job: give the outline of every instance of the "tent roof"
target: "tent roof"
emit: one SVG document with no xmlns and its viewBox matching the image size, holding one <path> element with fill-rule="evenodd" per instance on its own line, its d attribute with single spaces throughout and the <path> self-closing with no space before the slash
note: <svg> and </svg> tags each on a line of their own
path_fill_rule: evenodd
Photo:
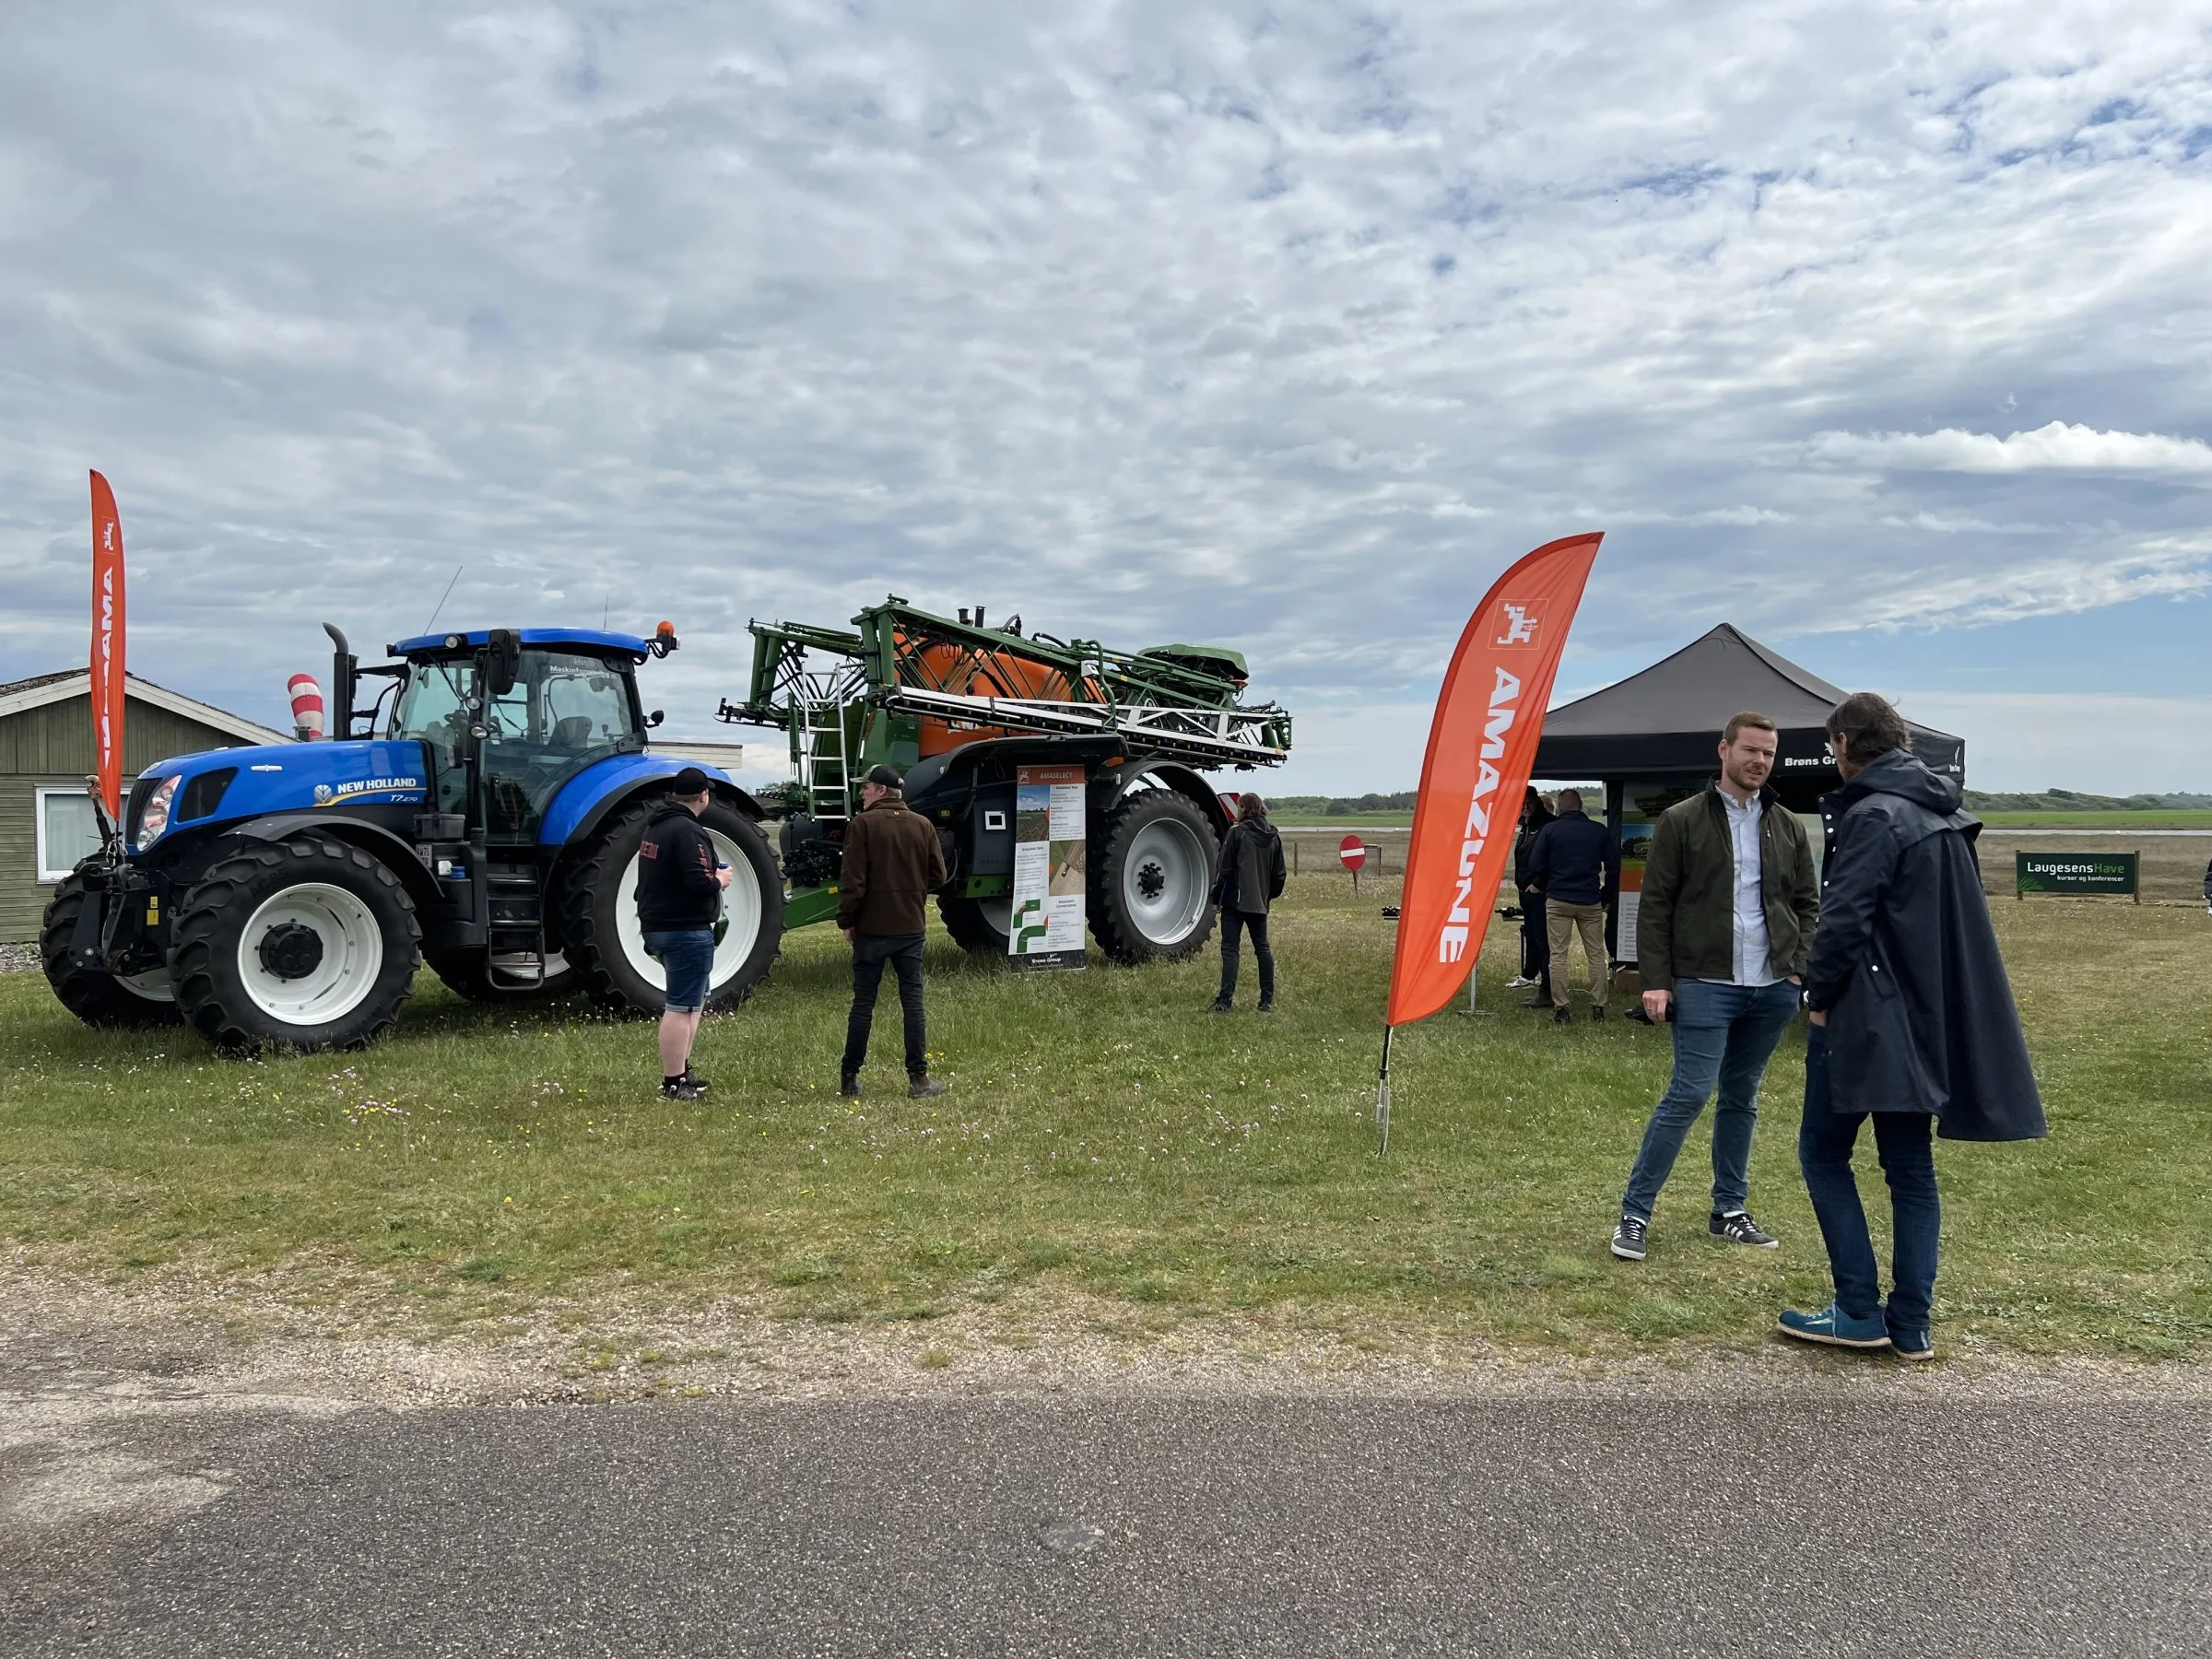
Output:
<svg viewBox="0 0 2212 1659">
<path fill-rule="evenodd" d="M 1724 622 L 1662 661 L 1611 686 L 1546 713 L 1544 735 L 1568 737 L 1717 731 L 1732 713 L 1747 709 L 1762 712 L 1783 727 L 1819 726 L 1846 692 L 1767 648 Z"/>
<path fill-rule="evenodd" d="M 1547 712 L 1535 770 L 1547 778 L 1618 776 L 1709 771 L 1719 735 L 1732 714 L 1744 711 L 1760 712 L 1775 722 L 1781 736 L 1777 782 L 1832 784 L 1837 777 L 1824 756 L 1825 719 L 1847 692 L 1748 637 L 1732 624 L 1724 623 L 1658 663 L 1603 689 Z M 1938 770 L 1963 782 L 1963 740 L 1910 722 L 1914 751 Z"/>
</svg>

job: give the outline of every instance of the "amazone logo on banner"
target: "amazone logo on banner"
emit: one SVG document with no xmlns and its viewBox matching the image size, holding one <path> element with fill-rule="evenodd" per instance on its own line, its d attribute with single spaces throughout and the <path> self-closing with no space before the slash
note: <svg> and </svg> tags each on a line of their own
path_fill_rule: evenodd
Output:
<svg viewBox="0 0 2212 1659">
<path fill-rule="evenodd" d="M 1538 633 L 1546 606 L 1540 599 L 1524 602 L 1501 601 L 1497 629 L 1493 630 L 1492 644 L 1501 648 L 1535 648 L 1538 643 Z"/>
</svg>

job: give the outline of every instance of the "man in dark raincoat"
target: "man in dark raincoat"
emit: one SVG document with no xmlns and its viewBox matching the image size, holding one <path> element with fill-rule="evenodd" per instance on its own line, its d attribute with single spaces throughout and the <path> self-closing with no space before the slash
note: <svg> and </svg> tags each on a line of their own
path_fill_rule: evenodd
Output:
<svg viewBox="0 0 2212 1659">
<path fill-rule="evenodd" d="M 1930 1312 L 1937 1263 L 1940 1216 L 1930 1124 L 1947 1139 L 1998 1141 L 2041 1138 L 2047 1131 L 2030 1058 L 1992 925 L 1974 849 L 1981 821 L 1961 811 L 1959 785 L 1936 775 L 1911 753 L 1905 722 L 1883 698 L 1859 692 L 1836 707 L 1826 723 L 1830 749 L 1844 784 L 1822 800 L 1826 843 L 1819 921 L 1804 976 L 1810 1017 L 1800 1162 L 1835 1277 L 1835 1300 L 1819 1313 L 1784 1312 L 1781 1330 L 1802 1340 L 1931 1359 Z M 1894 1243 L 1891 1292 L 1885 1307 L 1869 1230 L 1851 1169 L 1852 1145 L 1869 1118 L 1891 1197 Z"/>
</svg>

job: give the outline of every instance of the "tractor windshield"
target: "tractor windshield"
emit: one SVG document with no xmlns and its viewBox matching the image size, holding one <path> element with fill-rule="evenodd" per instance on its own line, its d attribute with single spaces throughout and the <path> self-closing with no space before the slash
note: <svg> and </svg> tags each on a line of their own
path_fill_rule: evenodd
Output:
<svg viewBox="0 0 2212 1659">
<path fill-rule="evenodd" d="M 515 683 L 508 693 L 489 700 L 481 716 L 487 828 L 497 837 L 532 837 L 547 804 L 560 785 L 580 770 L 642 732 L 628 670 L 602 656 L 525 647 Z M 463 810 L 462 800 L 445 797 L 466 789 L 461 764 L 471 721 L 468 700 L 478 686 L 473 660 L 413 662 L 395 704 L 389 735 L 429 741 L 438 754 L 441 804 L 445 810 Z"/>
</svg>

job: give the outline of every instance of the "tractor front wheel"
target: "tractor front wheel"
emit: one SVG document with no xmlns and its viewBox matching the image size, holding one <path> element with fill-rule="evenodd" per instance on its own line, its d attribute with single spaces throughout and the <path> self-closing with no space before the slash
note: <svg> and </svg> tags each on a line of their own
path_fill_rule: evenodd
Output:
<svg viewBox="0 0 2212 1659">
<path fill-rule="evenodd" d="M 584 991 L 602 1007 L 641 1014 L 659 1014 L 665 1005 L 667 975 L 660 961 L 646 953 L 636 904 L 640 842 L 661 803 L 655 800 L 624 812 L 590 845 L 564 885 L 562 924 L 566 959 Z M 715 948 L 709 983 L 708 1009 L 721 1012 L 737 1006 L 766 978 L 780 950 L 783 901 L 782 879 L 766 837 L 756 824 L 724 803 L 713 802 L 700 819 L 721 861 L 731 867 L 734 878 L 724 890 L 722 920 L 727 924 Z"/>
<path fill-rule="evenodd" d="M 1151 788 L 1127 795 L 1106 814 L 1090 847 L 1088 907 L 1093 934 L 1107 955 L 1125 963 L 1185 958 L 1199 950 L 1210 934 L 1215 921 L 1211 904 L 1220 846 L 1197 804 L 1170 788 Z"/>
<path fill-rule="evenodd" d="M 44 912 L 40 940 L 41 965 L 56 998 L 78 1018 L 93 1026 L 151 1027 L 176 1023 L 180 1017 L 170 975 L 165 968 L 126 977 L 83 967 L 71 960 L 70 950 L 82 910 L 91 896 L 87 877 L 79 871 L 61 880 Z"/>
<path fill-rule="evenodd" d="M 213 865 L 186 895 L 178 912 L 171 967 L 179 1006 L 196 1031 L 226 1052 L 248 1056 L 272 1044 L 304 1051 L 359 1048 L 394 1027 L 419 964 L 419 929 L 411 899 L 392 871 L 367 853 L 334 838 L 308 833 L 278 843 L 249 842 Z"/>
</svg>

